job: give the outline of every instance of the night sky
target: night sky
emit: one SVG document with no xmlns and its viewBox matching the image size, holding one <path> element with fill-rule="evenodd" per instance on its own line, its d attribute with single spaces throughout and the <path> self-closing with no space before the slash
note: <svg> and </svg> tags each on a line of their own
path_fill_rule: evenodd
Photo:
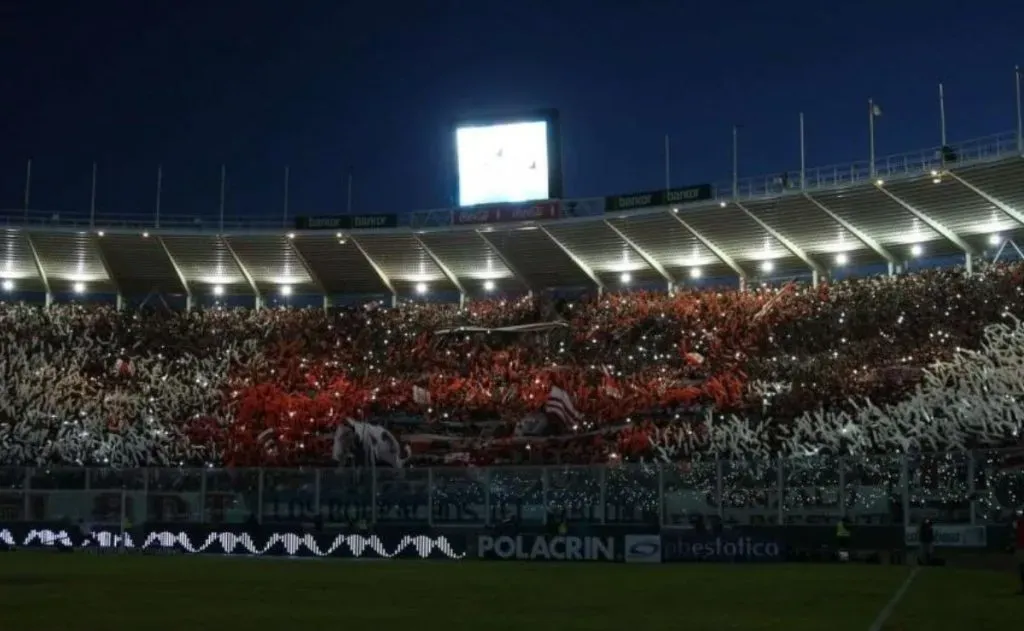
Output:
<svg viewBox="0 0 1024 631">
<path fill-rule="evenodd" d="M 951 0 L 830 2 L 567 0 L 372 2 L 138 0 L 134 1 L 4 0 L 0 7 L 0 208 L 21 208 L 27 158 L 33 158 L 32 208 L 53 212 L 88 209 L 92 162 L 99 163 L 98 212 L 151 214 L 154 205 L 157 164 L 164 165 L 163 214 L 216 214 L 221 163 L 228 164 L 228 217 L 281 217 L 284 166 L 291 166 L 291 214 L 344 212 L 347 169 L 353 170 L 355 212 L 398 212 L 452 205 L 451 120 L 462 117 L 548 107 L 561 110 L 566 197 L 586 197 L 663 188 L 665 133 L 672 137 L 672 183 L 727 182 L 731 177 L 731 125 L 740 123 L 740 177 L 780 172 L 799 166 L 798 112 L 805 111 L 809 167 L 867 159 L 867 98 L 873 97 L 885 113 L 877 123 L 878 156 L 939 145 L 938 81 L 945 83 L 949 139 L 957 141 L 1014 129 L 1013 66 L 1024 61 L 1024 4 L 1007 0 L 983 3 Z"/>
</svg>

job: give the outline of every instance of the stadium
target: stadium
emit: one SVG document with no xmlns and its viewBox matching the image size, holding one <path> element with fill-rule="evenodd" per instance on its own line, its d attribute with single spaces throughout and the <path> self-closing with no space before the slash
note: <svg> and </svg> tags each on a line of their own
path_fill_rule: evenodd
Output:
<svg viewBox="0 0 1024 631">
<path fill-rule="evenodd" d="M 939 540 L 970 562 L 1011 567 L 1004 549 L 1013 513 L 1022 503 L 1020 370 L 1024 349 L 1024 268 L 1018 243 L 1024 230 L 1024 150 L 1020 131 L 863 163 L 601 198 L 515 202 L 397 215 L 286 216 L 268 226 L 208 216 L 161 216 L 117 217 L 89 211 L 35 211 L 28 164 L 24 209 L 5 212 L 0 354 L 0 545 L 56 553 L 44 564 L 28 553 L 0 558 L 12 596 L 2 609 L 44 611 L 56 575 L 78 597 L 97 603 L 129 590 L 117 611 L 88 610 L 78 628 L 107 629 L 122 614 L 159 629 L 275 621 L 335 623 L 339 591 L 362 604 L 349 620 L 368 623 L 442 614 L 440 607 L 455 607 L 464 624 L 538 625 L 515 611 L 516 602 L 539 599 L 550 626 L 580 625 L 610 629 L 628 621 L 619 602 L 594 603 L 588 595 L 614 594 L 624 580 L 638 582 L 628 607 L 656 612 L 688 582 L 689 623 L 700 628 L 816 628 L 846 617 L 851 628 L 866 628 L 895 592 L 902 601 L 899 628 L 942 628 L 961 606 L 995 626 L 1017 618 L 1020 602 L 997 602 L 1010 574 L 911 572 L 897 565 L 923 520 L 936 519 Z M 257 578 L 243 559 L 209 559 L 209 554 L 283 558 L 434 559 L 445 563 L 364 565 L 350 571 L 333 564 L 260 565 Z M 831 563 L 840 518 L 856 531 L 849 554 L 882 567 Z M 745 563 L 749 613 L 729 607 L 735 572 L 712 562 Z M 409 602 L 390 608 L 383 595 L 404 588 Z M 624 567 L 579 568 L 573 561 L 624 562 Z M 540 580 L 530 561 L 559 561 Z M 139 594 L 134 584 L 160 585 L 159 597 Z M 205 558 L 144 559 L 130 552 Z M 497 614 L 490 596 L 500 587 L 506 597 Z M 127 554 L 58 555 L 71 549 Z M 654 628 L 675 623 L 654 612 Z"/>
</svg>

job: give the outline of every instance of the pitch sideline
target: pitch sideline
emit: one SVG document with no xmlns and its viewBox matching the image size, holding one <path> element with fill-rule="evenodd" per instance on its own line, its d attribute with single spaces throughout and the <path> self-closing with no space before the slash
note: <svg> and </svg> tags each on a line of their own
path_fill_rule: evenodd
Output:
<svg viewBox="0 0 1024 631">
<path fill-rule="evenodd" d="M 906 594 L 913 581 L 921 570 L 920 566 L 916 566 L 909 574 L 892 598 L 879 613 L 867 631 L 881 631 L 884 625 L 891 616 L 896 607 Z"/>
</svg>

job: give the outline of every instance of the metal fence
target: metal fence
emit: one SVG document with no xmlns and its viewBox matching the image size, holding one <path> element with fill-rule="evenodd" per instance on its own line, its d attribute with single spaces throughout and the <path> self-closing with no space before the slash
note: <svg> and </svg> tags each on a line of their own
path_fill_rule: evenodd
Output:
<svg viewBox="0 0 1024 631">
<path fill-rule="evenodd" d="M 873 163 L 868 160 L 801 169 L 787 169 L 770 174 L 738 178 L 733 181 L 712 184 L 713 198 L 704 205 L 712 208 L 716 200 L 755 200 L 773 198 L 782 195 L 837 189 L 882 179 L 888 181 L 920 176 L 933 171 L 966 167 L 1024 155 L 1024 142 L 1019 129 L 951 143 L 953 156 L 936 146 L 892 155 L 876 156 Z M 295 228 L 296 215 L 337 214 L 325 209 L 312 209 L 290 214 L 286 201 L 283 212 L 277 209 L 277 198 L 268 199 L 263 207 L 225 208 L 223 197 L 219 208 L 212 196 L 206 212 L 191 208 L 186 212 L 162 209 L 158 201 L 150 212 L 116 210 L 96 205 L 95 184 L 91 198 L 83 197 L 81 204 L 73 207 L 54 207 L 46 202 L 32 207 L 30 191 L 33 174 L 47 169 L 28 160 L 26 171 L 26 187 L 21 208 L 12 204 L 12 200 L 0 200 L 0 226 L 84 230 L 100 227 L 108 229 L 158 229 L 169 232 L 210 233 L 261 231 L 278 233 Z M 423 229 L 453 226 L 454 208 L 403 212 L 399 216 L 399 225 L 404 228 Z M 162 171 L 154 165 L 154 199 L 161 196 Z M 279 172 L 257 174 L 262 182 L 279 176 Z M 74 172 L 74 166 L 64 164 L 55 170 Z M 81 174 L 88 174 L 89 164 L 81 164 Z M 50 181 L 43 189 L 62 188 Z M 195 188 L 196 181 L 181 185 L 190 190 Z M 577 200 L 585 207 L 591 198 Z M 215 172 L 210 171 L 210 185 L 214 182 Z"/>
<path fill-rule="evenodd" d="M 240 523 L 254 519 L 267 523 L 310 522 L 318 515 L 326 523 L 350 523 L 439 526 L 495 525 L 507 521 L 537 525 L 554 518 L 574 524 L 616 524 L 681 525 L 700 517 L 741 525 L 825 525 L 846 517 L 859 525 L 910 525 L 928 517 L 947 523 L 975 524 L 1006 523 L 1024 503 L 1024 469 L 1014 467 L 1009 452 L 978 452 L 860 458 L 805 457 L 754 463 L 720 460 L 680 465 L 563 466 L 403 469 L 274 469 L 156 468 L 123 470 L 72 468 L 0 468 L 0 523 L 84 519 L 96 523 Z"/>
</svg>

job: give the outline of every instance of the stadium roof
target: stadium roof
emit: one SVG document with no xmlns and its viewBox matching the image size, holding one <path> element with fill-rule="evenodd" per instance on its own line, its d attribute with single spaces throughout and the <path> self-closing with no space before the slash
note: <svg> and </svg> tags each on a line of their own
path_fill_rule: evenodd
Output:
<svg viewBox="0 0 1024 631">
<path fill-rule="evenodd" d="M 6 211 L 0 231 L 0 274 L 6 289 L 58 293 L 81 291 L 144 295 L 154 291 L 198 297 L 213 293 L 266 297 L 281 293 L 334 295 L 349 293 L 403 296 L 439 291 L 473 297 L 492 291 L 524 291 L 560 287 L 621 288 L 624 282 L 687 285 L 694 277 L 738 277 L 751 280 L 811 274 L 821 278 L 841 266 L 887 265 L 897 268 L 919 256 L 980 255 L 1024 233 L 1024 159 L 1015 133 L 958 145 L 955 160 L 944 165 L 940 150 L 877 159 L 874 170 L 866 163 L 810 170 L 806 173 L 747 180 L 735 187 L 715 187 L 712 200 L 680 207 L 665 206 L 567 219 L 453 227 L 451 210 L 411 214 L 408 227 L 377 230 L 330 231 L 202 222 L 193 218 L 85 217 L 79 213 L 56 216 L 27 211 Z"/>
</svg>

